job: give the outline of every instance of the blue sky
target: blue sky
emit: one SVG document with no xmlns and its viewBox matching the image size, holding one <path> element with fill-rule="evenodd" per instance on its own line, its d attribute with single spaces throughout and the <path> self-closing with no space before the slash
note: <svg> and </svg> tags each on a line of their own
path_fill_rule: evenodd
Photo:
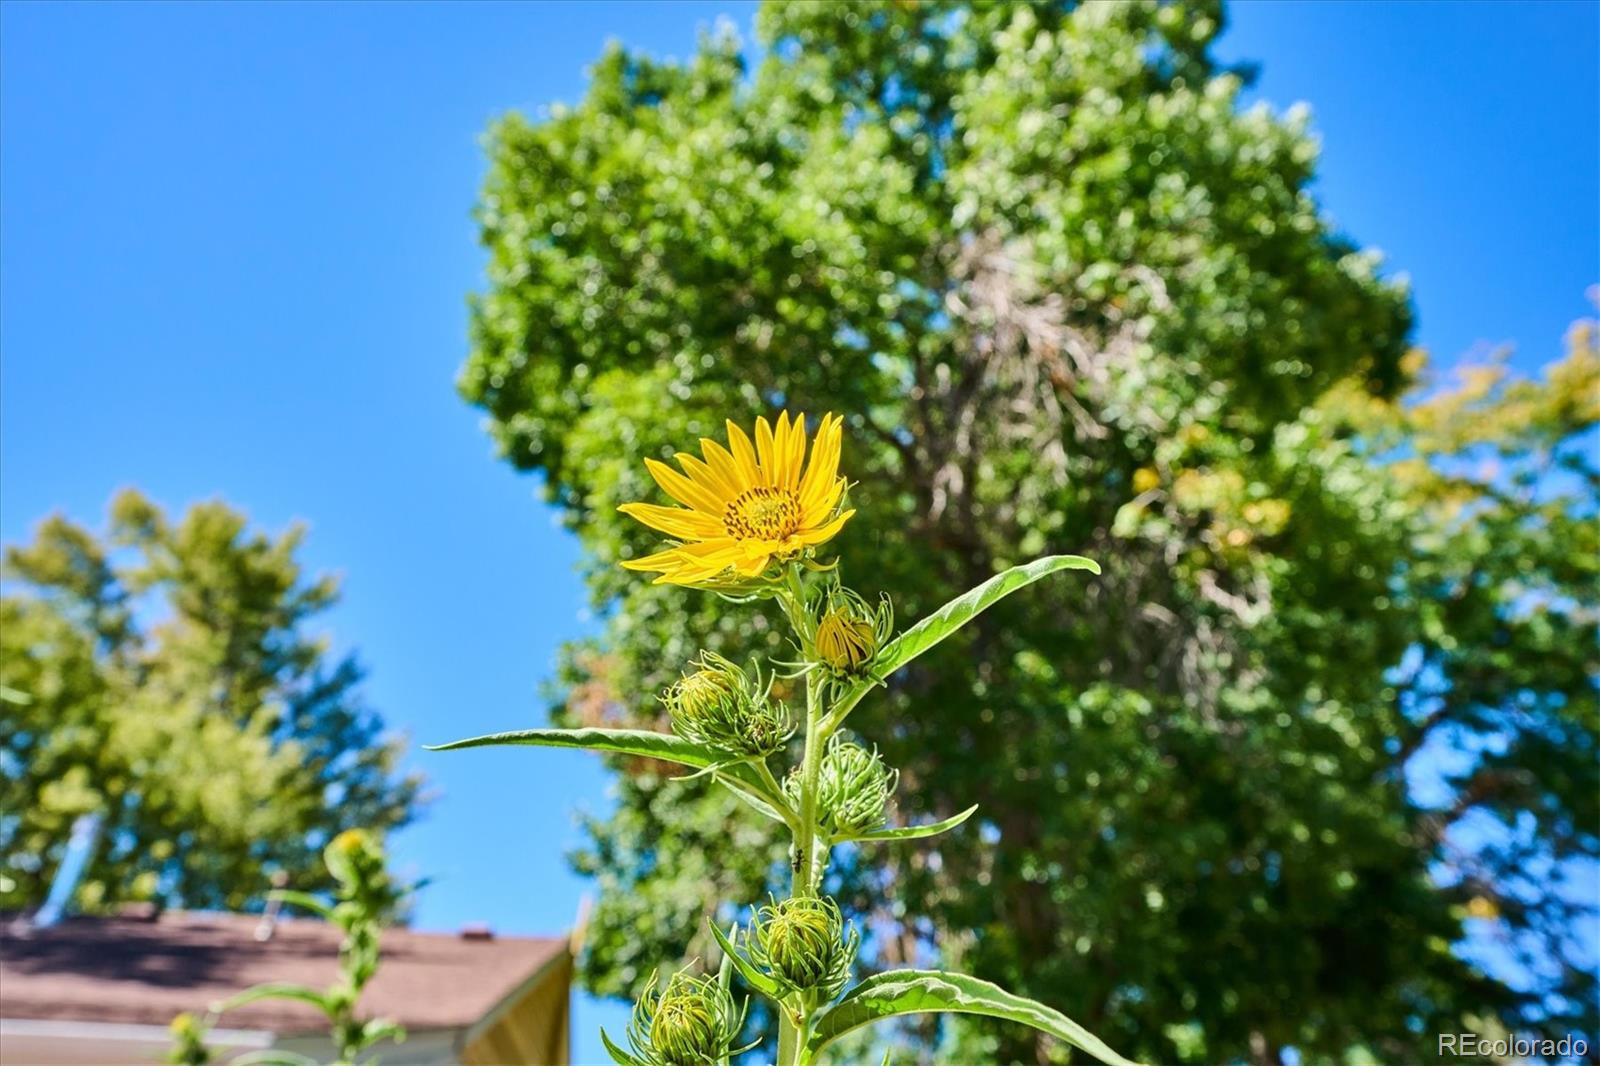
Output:
<svg viewBox="0 0 1600 1066">
<path fill-rule="evenodd" d="M 372 672 L 366 693 L 392 724 L 423 743 L 535 723 L 557 643 L 585 628 L 576 546 L 538 501 L 538 486 L 495 460 L 477 414 L 456 399 L 452 381 L 466 351 L 465 293 L 481 284 L 483 262 L 469 215 L 484 166 L 477 139 L 494 115 L 580 96 L 586 66 L 610 37 L 658 55 L 688 55 L 698 30 L 722 13 L 747 30 L 750 3 L 574 4 L 3 5 L 0 18 L 0 538 L 13 543 L 53 509 L 96 523 L 115 488 L 135 483 L 172 508 L 221 495 L 270 528 L 309 521 L 306 563 L 344 575 L 345 601 L 325 621 L 339 646 L 356 647 Z M 1412 279 L 1420 314 L 1418 340 L 1444 358 L 1485 343 L 1518 342 L 1517 365 L 1531 370 L 1556 357 L 1566 324 L 1589 310 L 1584 291 L 1600 277 L 1600 6 L 1577 3 L 1257 3 L 1238 4 L 1220 53 L 1264 65 L 1254 96 L 1279 107 L 1309 101 L 1325 148 L 1318 192 L 1337 223 Z M 419 924 L 439 929 L 481 919 L 506 932 L 553 933 L 569 926 L 585 886 L 567 872 L 561 853 L 578 842 L 573 808 L 604 809 L 605 780 L 592 756 L 530 751 L 417 753 L 410 762 L 428 772 L 439 797 L 425 820 L 395 841 L 402 866 L 437 878 L 420 902 Z M 579 1062 L 598 1056 L 593 1022 L 620 1012 L 583 1003 L 575 1025 Z"/>
</svg>

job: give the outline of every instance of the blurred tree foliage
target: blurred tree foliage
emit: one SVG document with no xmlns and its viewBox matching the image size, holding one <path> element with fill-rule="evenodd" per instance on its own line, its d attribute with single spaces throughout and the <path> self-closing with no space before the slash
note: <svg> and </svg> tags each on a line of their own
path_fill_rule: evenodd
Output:
<svg viewBox="0 0 1600 1066">
<path fill-rule="evenodd" d="M 589 585 L 608 622 L 602 638 L 569 649 L 556 719 L 565 724 L 659 722 L 653 696 L 702 644 L 739 655 L 728 612 L 616 569 L 655 542 L 614 505 L 653 494 L 639 460 L 774 408 L 845 414 L 856 520 L 839 541 L 850 574 L 869 574 L 913 619 L 1001 568 L 1053 550 L 1095 555 L 1106 575 L 1011 598 L 858 712 L 902 776 L 901 815 L 942 818 L 977 797 L 984 822 L 931 843 L 860 850 L 838 883 L 884 966 L 933 955 L 1059 1007 L 1125 1053 L 1163 1062 L 1278 1061 L 1281 1051 L 1405 1062 L 1435 1055 L 1432 1033 L 1476 1026 L 1560 1031 L 1594 1024 L 1593 961 L 1575 941 L 1581 896 L 1560 878 L 1597 849 L 1596 582 L 1595 331 L 1584 324 L 1543 381 L 1512 380 L 1497 363 L 1436 383 L 1409 345 L 1409 296 L 1321 216 L 1310 190 L 1318 152 L 1305 114 L 1239 106 L 1243 78 L 1209 56 L 1223 12 L 1195 3 L 1066 5 L 923 3 L 767 5 L 758 21 L 766 58 L 748 77 L 731 33 L 712 34 L 688 65 L 659 64 L 614 47 L 599 60 L 582 103 L 496 124 L 479 212 L 492 285 L 474 303 L 474 349 L 459 382 L 515 467 L 537 471 L 590 552 Z M 713 954 L 701 930 L 711 900 L 760 900 L 785 859 L 771 832 L 722 796 L 638 761 L 623 763 L 618 810 L 590 823 L 577 866 L 601 879 L 584 974 L 598 992 L 630 995 L 660 956 Z M 1059 1051 L 1010 1030 L 960 1025 L 937 1035 L 951 1061 L 1054 1061 Z M 1537 967 L 1532 982 L 1487 977 L 1461 948 L 1469 931 L 1498 938 Z"/>
<path fill-rule="evenodd" d="M 303 631 L 306 622 L 337 599 L 332 577 L 306 581 L 294 556 L 303 534 L 298 527 L 275 539 L 248 530 L 245 517 L 220 501 L 195 505 L 175 524 L 138 491 L 126 490 L 113 500 L 108 541 L 57 515 L 40 524 L 33 543 L 6 549 L 0 615 L 0 908 L 35 908 L 47 894 L 78 816 L 98 813 L 102 829 L 75 896 L 77 905 L 91 910 L 144 899 L 192 907 L 240 909 L 264 898 L 272 873 L 284 871 L 292 888 L 319 889 L 331 886 L 318 856 L 323 845 L 344 828 L 404 825 L 417 813 L 419 780 L 395 772 L 402 748 L 356 694 L 362 673 L 353 658 L 331 660 L 322 640 Z"/>
</svg>

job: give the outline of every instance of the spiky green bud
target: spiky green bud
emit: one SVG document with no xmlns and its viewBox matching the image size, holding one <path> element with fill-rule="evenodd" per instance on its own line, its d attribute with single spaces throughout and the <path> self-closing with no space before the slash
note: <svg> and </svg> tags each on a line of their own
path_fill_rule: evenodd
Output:
<svg viewBox="0 0 1600 1066">
<path fill-rule="evenodd" d="M 858 936 L 853 926 L 846 931 L 839 909 L 831 898 L 801 897 L 775 901 L 758 909 L 747 939 L 750 961 L 767 972 L 785 988 L 818 993 L 822 1002 L 833 999 L 848 981 L 858 945 Z"/>
<path fill-rule="evenodd" d="M 626 1035 L 636 1057 L 650 1066 L 709 1066 L 729 1056 L 745 1019 L 742 1011 L 737 1010 L 731 995 L 714 977 L 697 977 L 686 970 L 673 974 L 662 989 L 653 974 L 646 991 L 636 1003 Z"/>
<path fill-rule="evenodd" d="M 885 821 L 898 779 L 898 771 L 886 767 L 875 748 L 869 750 L 837 735 L 830 741 L 821 763 L 818 780 L 817 806 L 820 826 L 833 839 L 852 837 L 881 827 Z M 784 792 L 798 808 L 800 804 L 801 776 L 797 768 L 784 782 Z"/>
<path fill-rule="evenodd" d="M 661 698 L 670 715 L 674 731 L 682 737 L 717 748 L 739 758 L 761 758 L 778 751 L 793 734 L 795 728 L 785 706 L 771 698 L 759 675 L 753 678 L 726 658 L 711 652 L 702 652 L 692 671 L 683 675 Z"/>
</svg>

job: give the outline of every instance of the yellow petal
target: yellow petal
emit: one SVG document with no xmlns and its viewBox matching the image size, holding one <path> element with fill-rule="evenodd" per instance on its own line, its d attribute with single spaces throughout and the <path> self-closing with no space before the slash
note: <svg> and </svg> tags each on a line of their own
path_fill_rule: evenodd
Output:
<svg viewBox="0 0 1600 1066">
<path fill-rule="evenodd" d="M 762 484 L 760 473 L 756 460 L 756 455 L 749 438 L 740 427 L 730 420 L 725 423 L 729 437 L 729 449 L 738 467 L 743 486 L 747 488 Z"/>
<path fill-rule="evenodd" d="M 843 512 L 830 522 L 822 526 L 796 534 L 795 539 L 808 546 L 823 543 L 836 535 L 848 519 L 856 512 L 852 509 Z"/>
<path fill-rule="evenodd" d="M 837 507 L 847 485 L 845 478 L 835 478 L 832 485 L 821 495 L 814 498 L 809 502 L 801 501 L 800 528 L 812 528 L 827 520 Z"/>
<path fill-rule="evenodd" d="M 756 448 L 762 479 L 759 483 L 770 487 L 774 484 L 777 467 L 776 452 L 772 427 L 763 415 L 757 419 L 755 435 Z"/>
<path fill-rule="evenodd" d="M 806 445 L 805 417 L 803 413 L 791 419 L 787 443 L 779 442 L 785 457 L 784 476 L 780 486 L 794 490 L 798 485 L 804 465 Z"/>
<path fill-rule="evenodd" d="M 689 478 L 697 484 L 705 488 L 723 501 L 723 508 L 739 494 L 737 486 L 728 482 L 717 473 L 702 460 L 681 450 L 675 456 Z"/>
<path fill-rule="evenodd" d="M 752 577 L 759 575 L 766 567 L 771 557 L 771 552 L 760 552 L 762 553 L 749 554 L 733 564 L 734 568 L 741 576 Z"/>
<path fill-rule="evenodd" d="M 675 500 L 712 516 L 720 516 L 724 504 L 714 494 L 661 462 L 647 458 L 644 463 L 660 487 Z"/>
<path fill-rule="evenodd" d="M 718 443 L 707 438 L 701 438 L 699 442 L 704 461 L 725 483 L 735 489 L 734 498 L 748 486 L 743 480 L 737 463 L 732 455 Z"/>
<path fill-rule="evenodd" d="M 774 428 L 772 453 L 773 459 L 770 471 L 770 480 L 773 485 L 782 487 L 788 484 L 789 472 L 789 447 L 790 423 L 787 410 L 780 412 Z"/>
<path fill-rule="evenodd" d="M 693 584 L 714 578 L 737 564 L 742 558 L 740 547 L 735 541 L 725 540 L 685 546 L 679 549 L 679 563 L 666 575 L 671 584 Z"/>
<path fill-rule="evenodd" d="M 813 447 L 810 462 L 799 490 L 802 511 L 814 512 L 821 507 L 826 497 L 832 494 L 837 482 L 837 471 L 840 458 L 842 438 L 842 420 L 837 416 L 827 416 L 819 427 Z"/>
<path fill-rule="evenodd" d="M 662 571 L 671 574 L 691 574 L 702 571 L 712 575 L 728 568 L 740 557 L 738 544 L 725 537 L 671 548 L 635 560 L 624 560 L 621 565 L 626 569 Z"/>
<path fill-rule="evenodd" d="M 721 521 L 694 510 L 658 506 L 645 503 L 631 503 L 620 506 L 618 510 L 653 528 L 678 538 L 699 540 L 726 536 L 726 531 Z"/>
<path fill-rule="evenodd" d="M 635 559 L 622 560 L 620 565 L 626 569 L 645 571 L 656 571 L 675 568 L 681 564 L 680 556 L 681 550 L 677 548 L 673 548 Z"/>
</svg>

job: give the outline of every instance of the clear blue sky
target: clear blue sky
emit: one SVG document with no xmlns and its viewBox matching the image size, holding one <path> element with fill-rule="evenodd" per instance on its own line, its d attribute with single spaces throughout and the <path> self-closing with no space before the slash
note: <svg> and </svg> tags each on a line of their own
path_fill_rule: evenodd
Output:
<svg viewBox="0 0 1600 1066">
<path fill-rule="evenodd" d="M 611 36 L 658 55 L 688 55 L 698 29 L 722 13 L 748 29 L 752 5 L 713 3 L 218 5 L 5 3 L 0 21 L 0 533 L 10 543 L 53 509 L 96 523 L 115 488 L 135 483 L 172 508 L 221 495 L 270 528 L 308 520 L 307 563 L 345 576 L 345 601 L 326 621 L 340 645 L 356 647 L 373 672 L 366 692 L 392 725 L 425 742 L 535 724 L 557 643 L 585 628 L 575 545 L 538 501 L 536 484 L 495 461 L 476 414 L 455 397 L 452 380 L 466 352 L 465 293 L 481 284 L 482 260 L 469 214 L 483 167 L 477 137 L 497 113 L 580 96 L 585 68 Z M 1524 368 L 1548 362 L 1600 272 L 1600 6 L 1580 3 L 1252 3 L 1237 5 L 1221 53 L 1264 64 L 1255 96 L 1280 107 L 1307 100 L 1326 145 L 1319 194 L 1340 225 L 1414 280 L 1421 341 L 1445 357 L 1484 342 L 1518 341 Z M 578 840 L 573 808 L 604 809 L 605 780 L 592 756 L 530 751 L 413 754 L 439 794 L 427 818 L 396 841 L 403 866 L 437 877 L 418 910 L 425 928 L 485 919 L 506 932 L 555 932 L 568 927 L 584 889 L 561 858 Z M 618 1011 L 584 1004 L 576 1020 L 579 1061 L 595 1060 L 594 1020 Z"/>
</svg>

